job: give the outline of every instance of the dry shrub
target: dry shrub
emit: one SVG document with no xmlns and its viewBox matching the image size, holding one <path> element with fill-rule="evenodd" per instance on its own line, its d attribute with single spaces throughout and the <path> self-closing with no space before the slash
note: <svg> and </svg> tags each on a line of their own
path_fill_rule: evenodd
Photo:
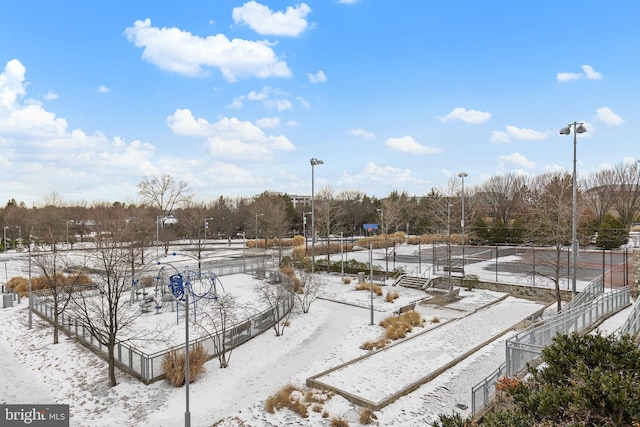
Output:
<svg viewBox="0 0 640 427">
<path fill-rule="evenodd" d="M 287 384 L 277 391 L 275 394 L 268 397 L 265 403 L 265 409 L 268 413 L 273 414 L 278 410 L 288 407 L 290 403 L 290 396 L 293 391 L 298 390 L 295 386 L 291 384 Z"/>
<path fill-rule="evenodd" d="M 14 291 L 22 296 L 28 295 L 28 279 L 21 277 L 12 277 L 7 283 L 7 288 Z"/>
<path fill-rule="evenodd" d="M 393 303 L 395 299 L 399 298 L 399 295 L 397 291 L 389 291 L 386 293 L 385 300 L 387 302 L 389 302 Z"/>
<path fill-rule="evenodd" d="M 280 272 L 281 272 L 289 277 L 293 280 L 294 286 L 294 292 L 298 293 L 302 293 L 303 289 L 300 281 L 295 274 L 295 272 L 292 266 L 288 265 L 280 268 Z"/>
<path fill-rule="evenodd" d="M 302 260 L 306 255 L 306 248 L 303 246 L 295 246 L 292 250 L 292 258 L 295 260 Z"/>
<path fill-rule="evenodd" d="M 322 414 L 322 417 L 326 419 L 327 418 L 329 417 L 329 413 L 325 410 Z"/>
<path fill-rule="evenodd" d="M 441 319 L 437 316 L 434 316 L 431 320 L 432 323 L 440 323 Z"/>
<path fill-rule="evenodd" d="M 330 426 L 333 427 L 349 427 L 349 425 L 347 421 L 341 418 L 335 418 L 335 417 L 331 419 L 331 423 Z"/>
<path fill-rule="evenodd" d="M 173 350 L 164 355 L 162 366 L 163 372 L 170 383 L 175 387 L 179 387 L 185 384 L 185 355 L 183 351 Z M 190 382 L 193 382 L 205 370 L 204 365 L 208 358 L 207 352 L 199 342 L 193 346 L 189 353 L 189 370 Z"/>
<path fill-rule="evenodd" d="M 519 378 L 514 376 L 512 377 L 505 377 L 500 378 L 496 384 L 496 390 L 500 391 L 504 391 L 508 392 L 518 387 L 522 384 L 522 380 Z"/>
<path fill-rule="evenodd" d="M 265 403 L 265 410 L 269 413 L 274 414 L 275 411 L 287 408 L 304 418 L 308 418 L 308 409 L 306 404 L 302 400 L 304 395 L 299 388 L 291 384 L 287 384 L 276 392 L 276 393 L 268 398 Z"/>
<path fill-rule="evenodd" d="M 384 337 L 388 340 L 398 340 L 406 337 L 407 333 L 411 332 L 414 326 L 420 326 L 424 321 L 419 313 L 413 310 L 406 312 L 399 316 L 390 316 L 380 321 L 379 325 L 385 328 L 385 333 Z"/>
<path fill-rule="evenodd" d="M 344 277 L 343 280 L 343 284 L 347 284 L 347 285 L 351 283 L 351 278 L 347 277 Z"/>
<path fill-rule="evenodd" d="M 305 243 L 305 237 L 300 235 L 297 235 L 291 239 L 292 241 L 292 246 L 297 247 L 301 246 L 304 247 Z"/>
<path fill-rule="evenodd" d="M 144 276 L 143 278 L 142 276 L 141 282 L 142 286 L 146 288 L 147 287 L 152 287 L 154 284 L 155 277 L 149 276 Z"/>
<path fill-rule="evenodd" d="M 382 337 L 375 341 L 373 341 L 369 340 L 360 345 L 360 349 L 366 350 L 369 351 L 374 350 L 381 349 L 385 347 L 387 343 L 387 339 L 384 337 Z"/>
<path fill-rule="evenodd" d="M 318 404 L 314 404 L 312 407 L 312 411 L 316 413 L 320 413 L 321 412 L 323 408 L 322 405 Z"/>
<path fill-rule="evenodd" d="M 374 410 L 372 408 L 366 407 L 361 410 L 359 414 L 359 420 L 360 424 L 365 425 L 370 425 L 374 423 L 377 419 L 377 417 L 375 414 Z"/>
<path fill-rule="evenodd" d="M 359 283 L 354 289 L 358 291 L 364 290 L 369 291 L 371 290 L 372 283 Z M 374 293 L 378 296 L 382 296 L 383 292 L 381 285 L 373 284 L 373 293 Z"/>
</svg>

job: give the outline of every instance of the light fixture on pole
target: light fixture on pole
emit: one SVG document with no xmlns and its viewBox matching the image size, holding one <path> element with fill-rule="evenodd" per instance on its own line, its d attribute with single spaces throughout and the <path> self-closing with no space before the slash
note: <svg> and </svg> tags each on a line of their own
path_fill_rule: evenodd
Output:
<svg viewBox="0 0 640 427">
<path fill-rule="evenodd" d="M 572 286 L 571 290 L 574 297 L 576 293 L 576 272 L 578 248 L 577 235 L 577 175 L 576 158 L 577 134 L 585 133 L 587 130 L 584 126 L 584 122 L 572 122 L 558 132 L 562 135 L 567 135 L 571 134 L 571 127 L 573 127 L 573 163 L 572 186 L 572 257 Z"/>
<path fill-rule="evenodd" d="M 312 238 L 312 259 L 311 272 L 314 273 L 315 263 L 315 240 L 316 236 L 315 223 L 314 190 L 314 166 L 324 164 L 323 161 L 316 158 L 311 158 L 310 162 L 312 170 L 312 189 L 311 200 L 312 208 L 311 212 L 312 224 L 312 232 L 311 230 Z"/>
<path fill-rule="evenodd" d="M 465 197 L 464 184 L 464 180 L 469 174 L 462 172 L 457 175 L 462 179 L 462 192 L 461 211 L 462 209 L 461 216 L 462 240 L 462 272 L 464 276 L 465 260 Z"/>
<path fill-rule="evenodd" d="M 184 292 L 185 300 L 181 301 L 172 294 L 166 293 L 161 299 L 162 302 L 174 302 L 178 305 L 185 307 L 185 388 L 186 392 L 185 415 L 185 427 L 191 427 L 191 417 L 189 405 L 189 393 L 190 371 L 189 348 L 189 292 Z"/>
</svg>

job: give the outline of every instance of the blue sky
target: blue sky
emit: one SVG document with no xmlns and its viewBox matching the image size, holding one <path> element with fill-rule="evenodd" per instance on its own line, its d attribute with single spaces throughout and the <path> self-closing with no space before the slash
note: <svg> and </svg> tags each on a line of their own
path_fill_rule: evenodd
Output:
<svg viewBox="0 0 640 427">
<path fill-rule="evenodd" d="M 259 1 L 38 1 L 4 2 L 0 17 L 0 204 L 11 198 L 37 205 L 54 192 L 68 202 L 135 201 L 141 178 L 166 172 L 189 184 L 198 200 L 250 196 L 266 190 L 300 194 L 311 194 L 311 157 L 325 161 L 315 168 L 315 189 L 330 187 L 336 192 L 355 190 L 381 198 L 396 190 L 422 196 L 435 187 L 446 187 L 448 180 L 463 171 L 469 174 L 464 184 L 471 187 L 494 175 L 512 172 L 532 175 L 572 167 L 573 136 L 560 136 L 557 131 L 572 121 L 584 121 L 589 132 L 578 136 L 577 152 L 579 175 L 639 158 L 638 87 L 640 3 L 633 1 L 396 1 L 359 0 Z"/>
</svg>

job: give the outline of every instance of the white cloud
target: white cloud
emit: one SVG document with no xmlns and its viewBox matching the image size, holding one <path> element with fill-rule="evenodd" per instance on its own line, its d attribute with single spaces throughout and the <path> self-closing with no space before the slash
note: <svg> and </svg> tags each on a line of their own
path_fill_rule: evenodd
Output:
<svg viewBox="0 0 640 427">
<path fill-rule="evenodd" d="M 491 137 L 491 142 L 494 143 L 509 143 L 511 140 L 509 134 L 505 132 L 501 131 L 493 131 Z"/>
<path fill-rule="evenodd" d="M 309 25 L 306 19 L 307 15 L 311 12 L 311 8 L 303 2 L 293 7 L 287 7 L 286 12 L 274 12 L 269 7 L 252 0 L 239 7 L 234 8 L 232 14 L 233 19 L 236 24 L 246 24 L 253 30 L 262 35 L 290 36 L 295 37 L 301 34 Z"/>
<path fill-rule="evenodd" d="M 279 100 L 275 102 L 276 108 L 279 111 L 291 110 L 292 108 L 292 104 L 289 100 L 283 99 L 284 100 Z"/>
<path fill-rule="evenodd" d="M 19 60 L 13 59 L 6 64 L 3 72 L 0 76 L 0 105 L 7 109 L 13 109 L 18 98 L 26 94 L 25 84 L 23 85 L 26 69 Z"/>
<path fill-rule="evenodd" d="M 590 65 L 582 65 L 583 72 L 587 79 L 592 80 L 597 80 L 601 79 L 602 75 L 600 72 L 596 72 Z"/>
<path fill-rule="evenodd" d="M 355 136 L 358 136 L 366 138 L 374 138 L 375 136 L 376 135 L 361 128 L 351 129 L 350 133 Z"/>
<path fill-rule="evenodd" d="M 487 112 L 478 111 L 473 109 L 469 110 L 464 108 L 458 107 L 453 109 L 450 113 L 443 117 L 439 117 L 440 121 L 444 122 L 455 121 L 461 121 L 472 124 L 478 124 L 483 123 L 491 119 L 491 114 Z"/>
<path fill-rule="evenodd" d="M 608 107 L 601 107 L 596 110 L 596 119 L 601 122 L 608 126 L 618 126 L 620 125 L 625 121 Z"/>
<path fill-rule="evenodd" d="M 162 28 L 152 27 L 150 18 L 143 21 L 137 20 L 132 27 L 126 28 L 125 32 L 127 39 L 137 47 L 144 48 L 142 58 L 164 70 L 192 77 L 204 77 L 209 74 L 203 67 L 211 67 L 219 69 L 226 81 L 234 82 L 241 78 L 253 76 L 261 78 L 272 77 L 290 77 L 291 73 L 285 61 L 279 60 L 270 45 L 264 41 L 257 42 L 238 39 L 229 40 L 225 35 L 219 34 L 203 38 L 177 28 Z"/>
<path fill-rule="evenodd" d="M 311 108 L 311 104 L 305 99 L 301 97 L 296 97 L 296 99 L 304 109 L 309 109 Z"/>
<path fill-rule="evenodd" d="M 58 99 L 58 94 L 55 92 L 50 90 L 50 91 L 47 92 L 44 97 L 45 100 L 53 100 Z"/>
<path fill-rule="evenodd" d="M 549 131 L 537 131 L 532 129 L 526 128 L 519 128 L 511 125 L 507 125 L 506 128 L 508 133 L 517 139 L 534 141 L 532 140 L 541 140 L 546 138 L 552 133 Z"/>
<path fill-rule="evenodd" d="M 167 123 L 174 133 L 191 136 L 206 138 L 205 147 L 217 158 L 240 158 L 258 161 L 268 161 L 272 159 L 274 151 L 290 151 L 296 148 L 285 136 L 265 134 L 261 128 L 247 121 L 241 121 L 236 118 L 223 118 L 215 123 L 210 123 L 204 119 L 195 119 L 189 109 L 179 109 L 172 116 L 167 117 Z"/>
<path fill-rule="evenodd" d="M 266 128 L 275 128 L 279 127 L 280 123 L 280 118 L 278 117 L 267 117 L 269 118 L 264 118 L 256 120 L 256 125 L 261 128 L 265 129 Z"/>
<path fill-rule="evenodd" d="M 338 0 L 338 3 L 341 4 L 354 4 L 358 2 L 360 0 Z"/>
<path fill-rule="evenodd" d="M 590 80 L 598 80 L 602 78 L 602 74 L 594 70 L 592 66 L 588 65 L 582 65 L 581 67 L 583 71 L 582 73 L 570 72 L 559 72 L 556 77 L 557 81 L 562 82 L 566 82 L 581 79 L 585 77 Z"/>
<path fill-rule="evenodd" d="M 575 80 L 581 79 L 584 75 L 580 73 L 564 72 L 560 72 L 558 73 L 557 74 L 557 81 L 561 82 L 565 82 Z"/>
<path fill-rule="evenodd" d="M 13 60 L 8 62 L 0 76 L 0 135 L 24 138 L 46 138 L 61 137 L 66 135 L 67 121 L 61 118 L 57 118 L 55 114 L 45 110 L 40 103 L 27 100 L 23 103 L 18 102 L 26 93 L 26 84 L 24 84 L 26 70 L 19 60 Z"/>
<path fill-rule="evenodd" d="M 107 93 L 111 92 L 111 89 L 103 85 L 100 85 L 96 90 L 96 92 L 100 94 Z"/>
<path fill-rule="evenodd" d="M 502 162 L 509 163 L 515 166 L 530 169 L 535 167 L 536 163 L 527 159 L 526 157 L 519 153 L 515 153 L 508 155 L 502 155 L 498 157 Z"/>
<path fill-rule="evenodd" d="M 325 74 L 322 70 L 319 70 L 318 72 L 314 74 L 308 73 L 307 75 L 311 83 L 324 83 L 328 80 Z"/>
<path fill-rule="evenodd" d="M 422 154 L 432 154 L 441 152 L 439 149 L 426 146 L 418 144 L 411 136 L 406 136 L 399 138 L 390 138 L 385 141 L 385 145 L 391 150 L 405 153 Z"/>
<path fill-rule="evenodd" d="M 247 94 L 235 98 L 231 104 L 227 106 L 227 108 L 236 109 L 240 109 L 244 107 L 244 101 L 246 100 L 260 102 L 266 107 L 279 110 L 278 111 L 292 110 L 292 102 L 285 98 L 288 95 L 279 90 L 275 90 L 268 86 L 264 86 L 260 91 L 252 91 Z M 305 107 L 304 101 L 301 97 L 296 99 Z M 279 99 L 273 97 L 274 95 L 277 97 L 284 97 Z"/>
<path fill-rule="evenodd" d="M 372 182 L 379 183 L 383 183 L 390 188 L 405 188 L 406 186 L 413 185 L 421 181 L 411 176 L 411 170 L 389 166 L 381 167 L 372 162 L 369 162 L 361 171 L 354 175 L 350 175 L 345 170 L 339 180 L 339 184 L 354 187 L 369 186 Z"/>
</svg>

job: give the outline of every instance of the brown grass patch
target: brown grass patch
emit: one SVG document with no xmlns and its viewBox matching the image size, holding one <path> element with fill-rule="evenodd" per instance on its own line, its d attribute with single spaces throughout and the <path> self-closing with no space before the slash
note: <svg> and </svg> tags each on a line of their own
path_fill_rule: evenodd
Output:
<svg viewBox="0 0 640 427">
<path fill-rule="evenodd" d="M 368 351 L 381 349 L 385 347 L 387 343 L 387 341 L 386 337 L 382 337 L 375 341 L 369 340 L 360 345 L 360 349 L 366 350 Z"/>
<path fill-rule="evenodd" d="M 305 389 L 297 387 L 291 384 L 287 384 L 266 400 L 265 405 L 265 411 L 272 414 L 279 410 L 288 409 L 304 418 L 308 418 L 308 411 L 310 406 L 312 411 L 318 413 L 322 411 L 324 403 L 333 396 L 333 393 L 314 389 Z M 328 417 L 328 413 L 326 417 L 323 413 L 324 418 Z"/>
<path fill-rule="evenodd" d="M 300 246 L 295 246 L 292 250 L 292 258 L 297 261 L 304 259 L 306 255 L 306 250 L 304 246 L 304 245 Z"/>
<path fill-rule="evenodd" d="M 399 298 L 399 293 L 396 291 L 388 291 L 385 296 L 385 301 L 388 302 L 392 303 L 396 300 L 395 299 Z"/>
<path fill-rule="evenodd" d="M 440 323 L 441 319 L 437 316 L 434 316 L 431 320 L 432 323 Z"/>
<path fill-rule="evenodd" d="M 162 364 L 163 372 L 170 383 L 176 387 L 180 387 L 185 384 L 185 362 L 186 360 L 184 351 L 172 350 L 164 356 Z M 193 382 L 201 374 L 205 371 L 204 365 L 208 359 L 208 355 L 202 344 L 198 343 L 191 348 L 189 354 L 189 370 L 190 382 Z"/>
<path fill-rule="evenodd" d="M 344 277 L 343 280 L 343 284 L 347 284 L 347 285 L 351 283 L 351 278 L 347 277 Z"/>
<path fill-rule="evenodd" d="M 405 338 L 408 333 L 412 331 L 413 327 L 422 325 L 424 321 L 419 313 L 413 310 L 406 312 L 399 316 L 390 316 L 380 321 L 379 325 L 385 328 L 385 333 L 384 338 L 392 341 Z"/>
<path fill-rule="evenodd" d="M 359 283 L 354 289 L 357 291 L 370 291 L 372 286 L 373 286 L 373 294 L 374 292 L 377 296 L 381 296 L 383 295 L 383 291 L 381 286 L 376 284 L 366 283 Z"/>
<path fill-rule="evenodd" d="M 331 423 L 330 426 L 333 427 L 349 427 L 349 425 L 347 421 L 341 418 L 335 418 L 335 417 L 331 419 Z"/>
<path fill-rule="evenodd" d="M 377 421 L 377 417 L 373 409 L 368 407 L 362 409 L 359 414 L 359 420 L 360 424 L 365 425 L 370 425 Z"/>
</svg>

